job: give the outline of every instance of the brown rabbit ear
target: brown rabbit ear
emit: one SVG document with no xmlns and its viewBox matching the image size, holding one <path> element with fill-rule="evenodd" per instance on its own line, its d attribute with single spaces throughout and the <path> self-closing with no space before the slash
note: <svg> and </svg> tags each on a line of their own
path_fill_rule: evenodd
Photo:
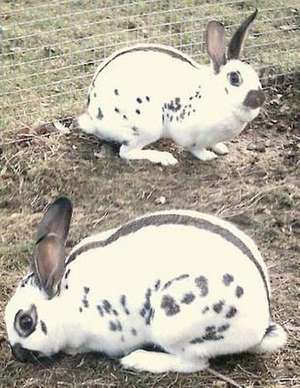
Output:
<svg viewBox="0 0 300 388">
<path fill-rule="evenodd" d="M 36 247 L 34 251 L 32 263 L 33 270 L 39 282 L 42 289 L 47 293 L 50 298 L 55 294 L 58 285 L 64 273 L 65 253 L 65 242 L 67 238 L 72 214 L 72 206 L 71 202 L 68 198 L 62 197 L 56 200 L 48 207 L 44 216 L 38 227 Z"/>
<path fill-rule="evenodd" d="M 33 260 L 32 264 L 35 275 L 41 288 L 45 291 L 49 298 L 53 297 L 57 291 L 57 287 L 61 280 L 64 273 L 65 259 L 65 248 L 63 242 L 54 235 L 49 235 L 47 236 L 36 245 L 33 256 Z"/>
<path fill-rule="evenodd" d="M 225 31 L 224 26 L 220 23 L 216 21 L 210 21 L 207 26 L 206 32 L 206 36 L 207 50 L 214 67 L 215 73 L 219 73 L 220 67 L 226 64 L 225 47 Z"/>
<path fill-rule="evenodd" d="M 255 11 L 242 23 L 238 29 L 234 34 L 229 44 L 228 49 L 227 56 L 229 60 L 232 59 L 239 59 L 241 53 L 243 49 L 244 43 L 246 39 L 247 35 L 252 24 L 257 15 L 258 11 L 256 8 Z"/>
</svg>

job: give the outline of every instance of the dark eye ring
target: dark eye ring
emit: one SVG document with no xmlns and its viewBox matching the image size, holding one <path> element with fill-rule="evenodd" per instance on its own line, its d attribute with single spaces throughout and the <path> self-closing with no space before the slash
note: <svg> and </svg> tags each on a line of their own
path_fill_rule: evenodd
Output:
<svg viewBox="0 0 300 388">
<path fill-rule="evenodd" d="M 34 322 L 33 321 L 32 317 L 28 314 L 23 314 L 19 319 L 19 324 L 21 329 L 25 332 L 30 331 L 32 328 Z"/>
<path fill-rule="evenodd" d="M 232 86 L 237 86 L 241 85 L 242 81 L 241 77 L 239 73 L 240 72 L 230 72 L 228 75 L 228 77 L 229 81 Z"/>
</svg>

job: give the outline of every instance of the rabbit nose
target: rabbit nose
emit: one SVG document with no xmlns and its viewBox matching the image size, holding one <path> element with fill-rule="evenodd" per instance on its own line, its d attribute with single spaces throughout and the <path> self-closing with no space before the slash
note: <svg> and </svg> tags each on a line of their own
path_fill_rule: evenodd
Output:
<svg viewBox="0 0 300 388">
<path fill-rule="evenodd" d="M 10 345 L 12 353 L 13 356 L 19 361 L 24 363 L 25 362 L 33 362 L 35 359 L 34 352 L 26 349 L 22 347 L 19 343 L 14 344 L 16 345 Z"/>
<path fill-rule="evenodd" d="M 262 106 L 265 101 L 265 96 L 264 92 L 260 89 L 256 90 L 251 90 L 248 92 L 246 97 L 243 103 L 243 105 L 252 109 L 256 109 Z"/>
</svg>

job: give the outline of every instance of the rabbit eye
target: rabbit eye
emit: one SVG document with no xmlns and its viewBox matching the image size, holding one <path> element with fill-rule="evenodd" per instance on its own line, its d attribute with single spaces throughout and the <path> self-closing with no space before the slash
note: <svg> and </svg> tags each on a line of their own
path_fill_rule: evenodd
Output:
<svg viewBox="0 0 300 388">
<path fill-rule="evenodd" d="M 35 330 L 38 318 L 36 309 L 35 305 L 32 305 L 29 310 L 25 311 L 23 310 L 19 310 L 15 317 L 14 325 L 15 329 L 20 336 L 24 338 L 25 337 L 27 337 Z"/>
<path fill-rule="evenodd" d="M 237 70 L 236 72 L 232 72 L 228 73 L 228 79 L 231 85 L 234 86 L 240 86 L 242 82 L 242 79 L 240 74 Z"/>
<path fill-rule="evenodd" d="M 33 324 L 33 320 L 31 316 L 27 314 L 25 314 L 20 317 L 19 322 L 20 328 L 25 332 L 30 331 L 32 328 Z"/>
</svg>

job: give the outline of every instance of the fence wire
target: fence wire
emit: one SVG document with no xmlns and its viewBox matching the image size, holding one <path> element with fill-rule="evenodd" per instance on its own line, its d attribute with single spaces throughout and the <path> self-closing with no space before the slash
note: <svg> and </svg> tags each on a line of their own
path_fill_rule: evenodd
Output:
<svg viewBox="0 0 300 388">
<path fill-rule="evenodd" d="M 263 71 L 265 83 L 295 75 L 300 69 L 300 9 L 298 0 L 223 1 L 175 0 L 66 0 L 47 2 L 40 0 L 0 0 L 0 106 L 1 112 L 0 125 L 12 126 L 21 119 L 23 123 L 31 124 L 38 121 L 45 121 L 67 114 L 74 115 L 83 110 L 87 89 L 96 68 L 101 61 L 115 50 L 128 45 L 140 42 L 154 42 L 171 45 L 189 54 L 197 61 L 207 63 L 208 59 L 203 39 L 205 27 L 209 20 L 215 19 L 224 23 L 228 39 L 243 19 L 250 14 L 256 5 L 259 10 L 259 15 L 246 43 L 244 54 L 245 59 L 257 69 Z"/>
</svg>

